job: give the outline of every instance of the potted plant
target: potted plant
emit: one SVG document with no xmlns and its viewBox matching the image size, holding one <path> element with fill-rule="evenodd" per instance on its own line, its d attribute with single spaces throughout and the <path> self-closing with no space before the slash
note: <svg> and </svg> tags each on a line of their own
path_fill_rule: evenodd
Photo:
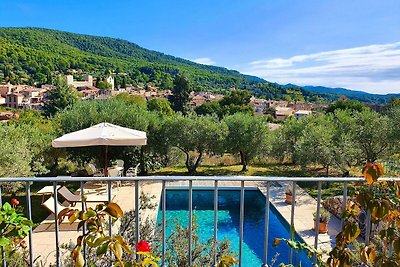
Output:
<svg viewBox="0 0 400 267">
<path fill-rule="evenodd" d="M 292 204 L 293 198 L 293 196 L 291 188 L 288 186 L 285 191 L 286 199 L 285 198 L 285 203 L 290 204 Z"/>
<path fill-rule="evenodd" d="M 327 227 L 328 224 L 330 220 L 330 216 L 331 216 L 329 212 L 323 208 L 320 209 L 319 223 L 319 227 L 318 231 L 320 234 L 324 234 L 328 232 Z M 314 219 L 314 230 L 316 226 L 316 216 L 317 216 L 316 212 L 313 213 Z"/>
</svg>

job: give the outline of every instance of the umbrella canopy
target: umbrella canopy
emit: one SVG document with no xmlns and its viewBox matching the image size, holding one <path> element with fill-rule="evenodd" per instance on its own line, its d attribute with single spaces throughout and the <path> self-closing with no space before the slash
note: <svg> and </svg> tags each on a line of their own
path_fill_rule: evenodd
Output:
<svg viewBox="0 0 400 267">
<path fill-rule="evenodd" d="M 56 148 L 67 147 L 76 147 L 99 146 L 105 146 L 104 155 L 105 161 L 104 172 L 106 177 L 108 174 L 107 158 L 108 150 L 108 146 L 137 146 L 146 145 L 147 141 L 146 132 L 126 128 L 108 123 L 101 123 L 94 126 L 74 132 L 66 134 L 52 141 L 52 146 Z"/>
<path fill-rule="evenodd" d="M 65 147 L 74 147 L 97 146 L 137 146 L 146 145 L 147 141 L 147 137 L 145 132 L 140 131 L 122 127 L 108 123 L 101 123 L 91 127 L 77 131 L 66 134 L 52 141 L 52 146 L 56 148 Z"/>
</svg>

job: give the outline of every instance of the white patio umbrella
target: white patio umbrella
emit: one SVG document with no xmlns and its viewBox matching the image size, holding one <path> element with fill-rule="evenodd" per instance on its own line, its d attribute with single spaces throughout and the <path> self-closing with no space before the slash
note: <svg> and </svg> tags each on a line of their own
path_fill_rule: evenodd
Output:
<svg viewBox="0 0 400 267">
<path fill-rule="evenodd" d="M 146 145 L 147 141 L 146 132 L 136 130 L 115 125 L 104 122 L 85 129 L 66 134 L 52 141 L 52 146 L 56 148 L 67 147 L 75 147 L 98 146 L 105 146 L 105 177 L 108 174 L 107 163 L 108 146 L 139 146 Z"/>
</svg>

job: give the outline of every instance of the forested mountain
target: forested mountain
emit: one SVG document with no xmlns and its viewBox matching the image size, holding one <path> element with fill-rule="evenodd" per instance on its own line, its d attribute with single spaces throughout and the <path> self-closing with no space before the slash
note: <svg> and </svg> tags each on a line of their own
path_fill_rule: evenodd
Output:
<svg viewBox="0 0 400 267">
<path fill-rule="evenodd" d="M 334 97 L 346 96 L 346 97 L 363 102 L 379 104 L 384 104 L 392 98 L 400 98 L 400 94 L 373 94 L 361 91 L 351 90 L 343 88 L 334 88 L 319 86 L 303 86 L 302 88 L 308 91 L 311 91 L 320 94 L 330 95 Z"/>
<path fill-rule="evenodd" d="M 89 73 L 98 78 L 114 72 L 117 83 L 123 87 L 127 84 L 150 84 L 165 89 L 171 88 L 173 79 L 178 72 L 184 72 L 189 76 L 196 91 L 211 91 L 224 93 L 228 89 L 236 88 L 250 90 L 255 96 L 273 99 L 320 101 L 321 100 L 335 100 L 339 97 L 335 94 L 329 94 L 322 92 L 312 92 L 296 86 L 282 86 L 278 84 L 268 82 L 260 78 L 242 74 L 237 71 L 220 67 L 198 64 L 190 61 L 143 48 L 133 43 L 124 40 L 71 33 L 54 30 L 35 28 L 0 28 L 0 82 L 39 84 L 51 83 L 55 74 L 60 73 L 64 74 L 73 73 L 77 76 L 81 73 Z"/>
</svg>

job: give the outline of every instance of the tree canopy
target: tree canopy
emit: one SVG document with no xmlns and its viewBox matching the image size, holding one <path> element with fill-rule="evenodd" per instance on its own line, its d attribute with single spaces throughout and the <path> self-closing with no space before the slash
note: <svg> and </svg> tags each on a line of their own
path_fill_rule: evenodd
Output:
<svg viewBox="0 0 400 267">
<path fill-rule="evenodd" d="M 225 146 L 228 152 L 235 154 L 239 154 L 242 166 L 243 166 L 242 171 L 246 171 L 247 166 L 252 158 L 257 155 L 261 154 L 265 148 L 268 131 L 267 125 L 263 119 L 259 117 L 252 116 L 248 114 L 236 113 L 236 114 L 228 116 L 222 121 L 226 123 L 228 129 L 228 133 L 225 142 Z"/>
<path fill-rule="evenodd" d="M 50 90 L 47 95 L 45 103 L 43 107 L 43 110 L 46 116 L 52 116 L 68 107 L 72 106 L 76 103 L 78 99 L 78 95 L 74 90 L 69 87 L 64 79 L 60 77 L 57 80 L 56 87 L 54 90 Z"/>
<path fill-rule="evenodd" d="M 189 80 L 186 76 L 182 74 L 178 74 L 175 78 L 173 83 L 172 96 L 170 97 L 170 101 L 174 110 L 174 111 L 179 112 L 186 113 L 187 109 L 188 109 L 187 105 L 190 100 L 190 95 L 193 90 Z"/>
</svg>

